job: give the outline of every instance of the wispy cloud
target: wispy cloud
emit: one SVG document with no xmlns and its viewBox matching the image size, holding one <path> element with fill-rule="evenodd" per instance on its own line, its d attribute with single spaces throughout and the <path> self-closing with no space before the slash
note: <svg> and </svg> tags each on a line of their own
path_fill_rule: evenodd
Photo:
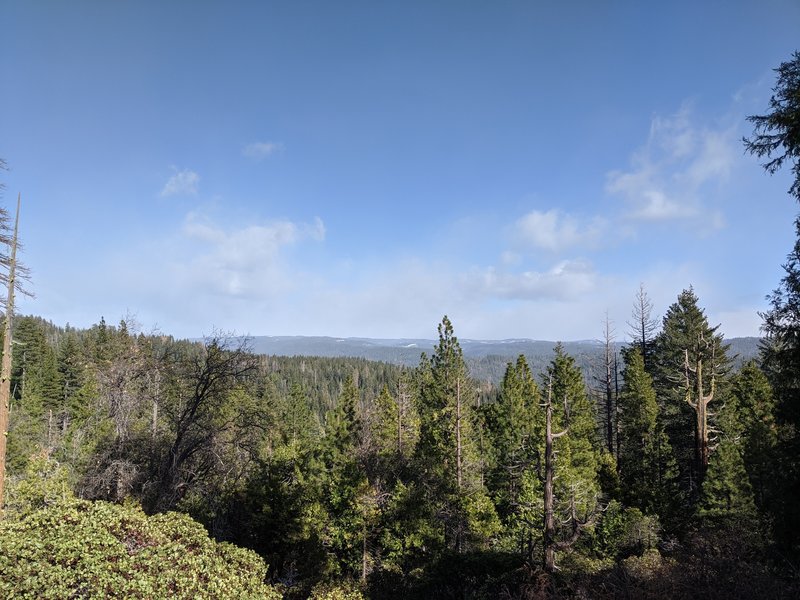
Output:
<svg viewBox="0 0 800 600">
<path fill-rule="evenodd" d="M 179 171 L 173 167 L 176 172 L 166 183 L 159 194 L 163 197 L 178 195 L 196 195 L 200 176 L 194 171 L 187 169 Z"/>
<path fill-rule="evenodd" d="M 598 275 L 587 262 L 579 260 L 561 261 L 544 271 L 528 270 L 520 272 L 509 272 L 490 267 L 480 272 L 469 273 L 461 279 L 463 284 L 489 298 L 524 300 L 573 300 L 594 290 L 598 281 Z"/>
<path fill-rule="evenodd" d="M 283 144 L 276 142 L 267 141 L 265 142 L 254 142 L 246 145 L 242 150 L 242 155 L 248 158 L 258 161 L 262 160 L 270 156 L 283 150 Z"/>
<path fill-rule="evenodd" d="M 259 294 L 270 288 L 274 290 L 285 285 L 290 279 L 280 263 L 280 255 L 283 248 L 305 240 L 321 242 L 325 237 L 325 226 L 319 217 L 311 224 L 281 220 L 238 228 L 223 228 L 202 215 L 191 213 L 185 220 L 182 231 L 184 236 L 193 245 L 194 249 L 188 264 L 184 265 L 195 282 L 220 293 L 234 296 Z"/>
<path fill-rule="evenodd" d="M 703 299 L 710 284 L 702 269 L 679 260 L 665 262 L 644 272 L 627 273 L 579 259 L 555 260 L 540 267 L 526 256 L 498 257 L 497 263 L 471 266 L 426 257 L 408 257 L 375 264 L 357 259 L 348 266 L 335 259 L 316 266 L 303 257 L 327 236 L 322 221 L 271 220 L 244 226 L 230 226 L 205 214 L 191 213 L 167 239 L 149 241 L 133 251 L 126 249 L 106 271 L 114 277 L 115 299 L 109 297 L 107 280 L 96 296 L 104 298 L 105 314 L 110 314 L 108 305 L 134 308 L 145 323 L 169 324 L 169 332 L 196 337 L 211 326 L 259 335 L 341 335 L 391 337 L 434 337 L 437 322 L 448 313 L 462 337 L 485 338 L 524 337 L 567 340 L 599 336 L 605 309 L 616 323 L 625 323 L 639 282 L 644 280 L 659 315 L 685 286 L 693 283 Z M 746 333 L 754 318 L 743 310 L 739 329 L 734 315 L 723 314 L 727 335 Z M 711 304 L 730 311 L 730 305 L 720 301 Z"/>
<path fill-rule="evenodd" d="M 576 217 L 563 213 L 555 208 L 547 211 L 533 210 L 516 221 L 513 228 L 515 241 L 524 245 L 555 252 L 559 252 L 577 246 L 593 246 L 600 240 L 608 223 L 600 217 L 594 217 L 587 223 L 580 223 Z"/>
<path fill-rule="evenodd" d="M 646 143 L 632 155 L 630 169 L 613 171 L 608 174 L 606 188 L 607 193 L 621 196 L 627 203 L 626 216 L 631 219 L 645 221 L 701 220 L 716 228 L 725 221 L 717 214 L 707 220 L 708 207 L 701 197 L 713 185 L 725 182 L 729 176 L 736 156 L 735 147 L 738 140 L 735 128 L 720 128 L 698 127 L 693 124 L 691 106 L 685 105 L 673 116 L 653 118 Z"/>
</svg>

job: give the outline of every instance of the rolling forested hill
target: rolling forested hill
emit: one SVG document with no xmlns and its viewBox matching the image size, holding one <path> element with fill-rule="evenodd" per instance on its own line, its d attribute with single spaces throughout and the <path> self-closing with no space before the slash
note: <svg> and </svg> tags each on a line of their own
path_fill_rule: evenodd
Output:
<svg viewBox="0 0 800 600">
<path fill-rule="evenodd" d="M 248 339 L 253 351 L 258 354 L 289 357 L 293 356 L 340 357 L 358 358 L 411 367 L 418 365 L 421 353 L 432 354 L 436 341 L 428 339 L 339 338 L 316 336 L 255 336 Z M 508 362 L 514 361 L 520 355 L 524 355 L 534 373 L 540 373 L 553 357 L 556 342 L 525 339 L 491 340 L 459 339 L 460 344 L 471 375 L 477 380 L 497 384 L 502 378 Z M 563 349 L 573 357 L 585 373 L 589 374 L 602 365 L 603 355 L 603 344 L 598 341 L 580 341 L 562 342 Z M 725 340 L 730 346 L 729 354 L 733 358 L 735 367 L 757 356 L 760 338 L 752 337 L 742 337 Z M 618 352 L 625 344 L 617 343 L 615 347 Z"/>
</svg>

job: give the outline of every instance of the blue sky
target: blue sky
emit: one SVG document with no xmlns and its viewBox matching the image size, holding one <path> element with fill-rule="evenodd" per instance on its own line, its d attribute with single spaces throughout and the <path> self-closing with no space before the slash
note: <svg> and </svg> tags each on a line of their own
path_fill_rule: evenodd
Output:
<svg viewBox="0 0 800 600">
<path fill-rule="evenodd" d="M 800 5 L 795 1 L 703 2 L 25 2 L 0 0 L 0 154 L 6 161 L 4 205 L 23 194 L 22 233 L 36 299 L 23 301 L 19 310 L 80 327 L 133 315 L 143 328 L 191 338 L 217 329 L 255 335 L 312 335 L 431 338 L 443 314 L 449 314 L 461 338 L 587 339 L 600 337 L 606 310 L 624 340 L 635 292 L 643 282 L 659 318 L 683 288 L 693 285 L 710 318 L 728 336 L 757 335 L 766 294 L 776 286 L 793 239 L 794 201 L 788 196 L 789 172 L 770 177 L 743 150 L 741 138 L 751 131 L 744 117 L 766 111 L 776 67 L 800 47 Z"/>
</svg>

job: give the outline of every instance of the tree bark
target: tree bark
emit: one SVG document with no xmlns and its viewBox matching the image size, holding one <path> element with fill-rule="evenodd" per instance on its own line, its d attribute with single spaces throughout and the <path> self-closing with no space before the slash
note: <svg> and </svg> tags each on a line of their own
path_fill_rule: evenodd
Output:
<svg viewBox="0 0 800 600">
<path fill-rule="evenodd" d="M 554 460 L 554 440 L 566 434 L 568 430 L 566 429 L 556 434 L 552 433 L 552 381 L 548 388 L 548 396 L 545 408 L 546 413 L 545 426 L 545 466 L 544 489 L 544 526 L 543 535 L 544 557 L 544 568 L 548 573 L 552 573 L 556 570 L 555 559 L 556 546 L 555 533 L 554 500 L 553 486 L 555 465 Z"/>
<path fill-rule="evenodd" d="M 605 401 L 606 417 L 606 444 L 608 452 L 613 455 L 614 453 L 614 401 L 612 371 L 613 365 L 612 347 L 613 341 L 613 333 L 609 319 L 606 313 L 604 338 L 605 360 L 605 393 L 606 397 Z"/>
<path fill-rule="evenodd" d="M 699 349 L 699 342 L 693 367 L 689 363 L 689 354 L 688 349 L 684 351 L 685 355 L 686 401 L 695 413 L 695 463 L 699 481 L 698 486 L 703 482 L 708 466 L 710 451 L 709 444 L 708 405 L 714 400 L 716 380 L 714 360 L 714 352 L 712 347 L 710 392 L 705 394 L 704 385 L 703 361 Z M 690 374 L 694 374 L 694 386 L 691 385 Z"/>
<path fill-rule="evenodd" d="M 4 491 L 6 456 L 6 448 L 10 394 L 12 355 L 12 325 L 14 309 L 14 301 L 16 266 L 16 253 L 18 237 L 18 227 L 21 197 L 19 194 L 13 236 L 11 243 L 8 279 L 2 363 L 0 367 L 0 518 L 2 518 L 4 503 Z"/>
</svg>

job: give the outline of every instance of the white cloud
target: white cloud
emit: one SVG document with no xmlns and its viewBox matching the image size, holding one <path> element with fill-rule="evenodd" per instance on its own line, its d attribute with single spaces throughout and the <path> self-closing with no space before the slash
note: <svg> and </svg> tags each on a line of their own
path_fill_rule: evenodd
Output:
<svg viewBox="0 0 800 600">
<path fill-rule="evenodd" d="M 128 248 L 102 271 L 110 274 L 89 297 L 102 298 L 102 304 L 89 317 L 122 315 L 131 307 L 146 326 L 161 324 L 169 334 L 195 337 L 216 328 L 258 335 L 330 335 L 433 338 L 442 315 L 449 314 L 460 337 L 491 339 L 518 337 L 571 340 L 600 337 L 605 310 L 618 327 L 618 340 L 626 339 L 626 324 L 639 282 L 644 281 L 658 320 L 682 289 L 693 283 L 710 314 L 718 313 L 725 335 L 739 335 L 756 330 L 757 317 L 724 297 L 713 298 L 706 290 L 713 288 L 701 267 L 670 261 L 627 275 L 578 260 L 556 260 L 542 268 L 532 266 L 527 258 L 471 267 L 416 257 L 377 263 L 358 259 L 349 265 L 334 261 L 316 265 L 303 259 L 325 236 L 325 226 L 319 218 L 307 223 L 279 219 L 241 227 L 230 227 L 199 213 L 188 214 L 173 236 L 156 242 L 151 240 L 136 249 Z M 74 310 L 75 302 L 64 300 L 65 311 Z"/>
<path fill-rule="evenodd" d="M 695 158 L 685 172 L 691 185 L 698 186 L 712 180 L 727 181 L 734 161 L 733 141 L 734 137 L 732 130 L 722 131 L 715 131 L 705 130 L 700 138 L 699 147 Z"/>
<path fill-rule="evenodd" d="M 191 212 L 184 222 L 182 233 L 192 248 L 191 255 L 182 266 L 189 278 L 194 280 L 193 285 L 199 284 L 223 294 L 238 296 L 256 296 L 263 293 L 273 293 L 279 288 L 290 287 L 291 278 L 281 262 L 281 249 L 307 239 L 319 242 L 325 239 L 325 228 L 321 219 L 316 218 L 313 224 L 300 224 L 285 220 L 280 220 L 261 225 L 252 225 L 241 228 L 225 229 L 211 222 L 207 217 Z"/>
<path fill-rule="evenodd" d="M 176 172 L 166 183 L 159 194 L 164 197 L 176 195 L 196 195 L 197 189 L 199 182 L 199 176 L 196 172 L 186 169 L 179 171 L 173 167 Z"/>
<path fill-rule="evenodd" d="M 601 238 L 606 228 L 606 221 L 598 217 L 593 218 L 588 224 L 582 225 L 575 217 L 561 213 L 557 208 L 546 211 L 533 210 L 522 217 L 515 223 L 514 228 L 517 240 L 524 244 L 554 252 L 558 252 L 578 245 L 589 246 L 595 245 Z"/>
<path fill-rule="evenodd" d="M 554 300 L 569 301 L 592 292 L 597 285 L 598 277 L 589 264 L 576 260 L 559 262 L 546 271 L 538 271 L 530 270 L 517 273 L 499 271 L 494 267 L 490 267 L 481 272 L 472 272 L 462 277 L 463 284 L 470 290 L 491 298 L 522 300 Z"/>
<path fill-rule="evenodd" d="M 644 146 L 633 154 L 630 169 L 613 171 L 608 174 L 606 189 L 608 193 L 621 196 L 627 203 L 626 216 L 631 219 L 645 221 L 671 221 L 680 220 L 706 224 L 713 228 L 725 222 L 718 217 L 708 220 L 703 219 L 709 208 L 705 199 L 713 185 L 725 182 L 729 177 L 735 158 L 734 147 L 738 140 L 734 127 L 715 129 L 694 126 L 690 108 L 686 105 L 670 117 L 656 117 L 652 120 L 648 139 Z"/>
<path fill-rule="evenodd" d="M 247 145 L 242 149 L 242 155 L 246 157 L 257 161 L 262 160 L 278 152 L 282 151 L 283 147 L 282 143 L 266 141 L 268 142 L 254 142 Z"/>
</svg>

